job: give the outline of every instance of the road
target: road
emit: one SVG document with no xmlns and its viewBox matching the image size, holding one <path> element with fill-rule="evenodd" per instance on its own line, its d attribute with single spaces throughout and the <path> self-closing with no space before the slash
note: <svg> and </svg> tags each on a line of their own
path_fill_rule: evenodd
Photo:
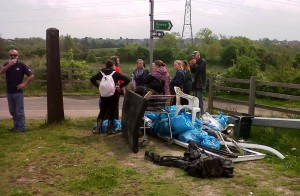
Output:
<svg viewBox="0 0 300 196">
<path fill-rule="evenodd" d="M 98 106 L 98 96 L 69 96 L 63 98 L 64 108 L 64 113 L 66 118 L 92 117 L 97 117 L 99 111 Z M 25 107 L 25 114 L 27 119 L 46 119 L 47 113 L 47 97 L 24 97 Z M 233 111 L 237 111 L 240 113 L 248 113 L 248 107 L 246 106 L 239 105 L 228 103 L 215 101 L 214 106 L 219 108 L 223 108 L 227 110 Z M 0 99 L 0 119 L 5 119 L 12 118 L 8 110 L 7 99 L 3 95 Z M 256 109 L 256 114 L 259 114 L 259 116 L 273 117 L 283 115 L 278 113 L 266 110 L 260 109 Z M 123 102 L 123 96 L 120 100 L 119 108 L 121 111 Z M 207 106 L 207 102 L 205 100 L 205 110 Z"/>
</svg>

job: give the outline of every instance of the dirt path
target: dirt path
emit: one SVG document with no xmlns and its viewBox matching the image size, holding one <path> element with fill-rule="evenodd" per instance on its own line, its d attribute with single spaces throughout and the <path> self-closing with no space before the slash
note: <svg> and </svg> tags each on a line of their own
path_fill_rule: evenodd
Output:
<svg viewBox="0 0 300 196">
<path fill-rule="evenodd" d="M 96 117 L 99 111 L 98 106 L 98 96 L 69 96 L 63 98 L 65 117 L 68 118 L 91 117 Z M 27 119 L 45 119 L 47 114 L 47 97 L 24 97 L 25 105 L 25 113 Z M 222 108 L 225 110 L 229 110 L 234 112 L 245 113 L 249 112 L 247 106 L 217 101 L 215 101 L 214 104 L 215 107 Z M 6 97 L 0 97 L 0 119 L 7 119 L 12 117 L 9 113 Z M 258 109 L 257 107 L 256 112 L 259 116 L 272 117 L 276 116 L 281 117 L 284 115 L 281 113 L 263 109 Z M 123 97 L 121 97 L 119 106 L 121 111 L 123 102 Z M 207 102 L 205 99 L 205 109 L 207 109 Z"/>
</svg>

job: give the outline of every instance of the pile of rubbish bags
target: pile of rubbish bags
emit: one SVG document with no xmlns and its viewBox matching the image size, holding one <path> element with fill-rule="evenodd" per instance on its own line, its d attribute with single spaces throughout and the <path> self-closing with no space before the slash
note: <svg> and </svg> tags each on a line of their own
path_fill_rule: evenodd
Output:
<svg viewBox="0 0 300 196">
<path fill-rule="evenodd" d="M 195 123 L 192 123 L 192 115 L 184 110 L 180 111 L 178 115 L 175 115 L 176 109 L 176 105 L 165 107 L 168 114 L 164 113 L 146 112 L 145 116 L 151 120 L 152 126 L 152 131 L 154 134 L 158 134 L 162 136 L 170 136 L 169 122 L 168 115 L 169 115 L 171 123 L 172 138 L 176 139 L 183 142 L 188 143 L 193 141 L 202 146 L 204 146 L 218 150 L 221 148 L 221 144 L 217 138 L 212 134 L 209 133 L 216 131 L 222 132 L 227 125 L 228 117 L 222 112 L 216 117 L 212 116 L 208 113 L 203 114 L 200 119 L 196 117 Z"/>
<path fill-rule="evenodd" d="M 152 129 L 151 130 L 153 134 L 158 134 L 161 136 L 169 136 L 172 134 L 172 138 L 173 138 L 186 143 L 193 142 L 200 145 L 218 150 L 221 148 L 221 144 L 214 134 L 210 134 L 215 131 L 222 132 L 227 125 L 228 117 L 222 112 L 216 117 L 212 116 L 208 113 L 203 114 L 200 120 L 197 116 L 194 124 L 192 121 L 192 115 L 184 110 L 180 111 L 178 115 L 175 115 L 176 111 L 176 105 L 165 107 L 168 114 L 164 113 L 166 112 L 161 113 L 146 111 L 145 116 Z M 113 129 L 115 131 L 122 131 L 121 121 L 115 119 Z M 108 120 L 104 120 L 101 131 L 106 134 L 107 130 Z M 96 123 L 92 129 L 93 133 L 96 129 Z M 169 121 L 170 116 L 171 133 L 170 134 Z"/>
</svg>

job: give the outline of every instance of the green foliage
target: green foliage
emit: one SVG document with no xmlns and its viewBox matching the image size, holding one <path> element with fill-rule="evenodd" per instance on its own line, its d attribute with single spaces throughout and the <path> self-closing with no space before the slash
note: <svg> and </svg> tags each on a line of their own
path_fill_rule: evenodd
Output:
<svg viewBox="0 0 300 196">
<path fill-rule="evenodd" d="M 78 61 L 74 60 L 74 52 L 71 48 L 71 50 L 69 50 L 69 56 L 66 58 L 62 58 L 61 61 L 61 65 L 62 71 L 61 69 L 62 75 L 62 79 L 63 79 L 67 80 L 69 71 L 71 71 L 73 76 L 73 80 L 85 80 L 89 78 L 91 73 L 90 66 L 90 65 L 85 62 L 87 61 Z"/>
<path fill-rule="evenodd" d="M 235 59 L 236 59 L 237 53 L 236 55 L 237 47 L 232 45 L 231 45 L 224 48 L 223 49 L 221 55 L 221 63 L 224 65 L 228 66 L 232 65 Z"/>
<path fill-rule="evenodd" d="M 216 61 L 220 59 L 221 53 L 221 45 L 220 47 L 219 43 L 215 42 L 216 43 L 213 43 L 207 46 L 206 49 L 206 60 L 212 61 Z"/>
<path fill-rule="evenodd" d="M 300 44 L 298 41 L 290 42 L 281 42 L 277 40 L 270 40 L 266 38 L 260 40 L 254 41 L 244 37 L 228 37 L 220 35 L 220 40 L 209 28 L 203 28 L 197 32 L 193 43 L 187 40 L 183 40 L 178 32 L 166 33 L 164 38 L 154 39 L 154 59 L 161 59 L 167 63 L 171 63 L 176 59 L 187 60 L 191 60 L 191 53 L 194 49 L 200 51 L 202 57 L 205 58 L 208 64 L 208 69 L 213 65 L 214 67 L 227 68 L 232 67 L 234 74 L 242 73 L 246 76 L 257 71 L 256 62 L 259 64 L 259 77 L 266 81 L 299 83 L 300 51 Z M 73 49 L 73 55 L 72 59 L 83 64 L 85 61 L 93 64 L 98 63 L 103 63 L 113 55 L 119 55 L 122 62 L 134 63 L 139 58 L 149 61 L 149 39 L 125 39 L 121 37 L 118 39 L 107 39 L 86 37 L 82 38 L 73 38 L 68 34 L 65 36 L 60 36 L 61 59 L 65 59 L 69 58 L 68 50 Z M 0 58 L 7 58 L 8 49 L 15 48 L 19 50 L 21 60 L 33 66 L 33 69 L 39 68 L 45 65 L 46 41 L 41 38 L 33 38 L 28 39 L 18 38 L 11 40 L 0 39 Z M 253 70 L 246 69 L 249 64 L 253 63 L 249 57 L 248 50 L 252 51 L 254 56 L 256 56 Z M 248 64 L 241 67 L 240 63 Z"/>
<path fill-rule="evenodd" d="M 86 62 L 91 63 L 96 63 L 96 55 L 93 53 L 89 53 L 87 56 Z"/>
<path fill-rule="evenodd" d="M 74 47 L 74 44 L 72 39 L 70 35 L 66 34 L 68 35 L 60 37 L 61 42 L 61 46 L 62 50 L 63 51 L 67 52 L 68 51 Z"/>
<path fill-rule="evenodd" d="M 1 38 L 1 35 L 0 37 L 0 58 L 5 58 L 6 57 L 8 52 L 5 50 L 5 44 L 4 39 Z"/>
<path fill-rule="evenodd" d="M 153 55 L 154 60 L 161 60 L 166 63 L 170 63 L 174 61 L 175 57 L 174 51 L 172 49 L 168 48 L 164 48 L 160 49 L 155 49 Z"/>
<path fill-rule="evenodd" d="M 136 51 L 135 57 L 137 58 L 135 59 L 143 59 L 145 61 L 149 60 L 149 50 L 147 48 L 140 46 L 139 46 Z"/>
<path fill-rule="evenodd" d="M 217 41 L 218 40 L 218 36 L 214 34 L 213 33 L 209 28 L 203 28 L 199 30 L 200 31 L 196 33 L 195 38 L 196 44 L 199 39 L 199 41 L 200 45 L 204 44 L 209 45 Z"/>
<path fill-rule="evenodd" d="M 276 56 L 276 60 L 277 64 L 274 66 L 267 66 L 265 76 L 272 82 L 277 82 L 290 83 L 298 75 L 294 74 L 298 72 L 297 71 L 295 68 L 293 68 L 291 61 L 290 56 L 286 54 L 281 54 Z"/>
<path fill-rule="evenodd" d="M 239 56 L 239 53 L 233 66 L 229 68 L 225 71 L 224 76 L 232 78 L 247 79 L 248 79 L 252 76 L 258 76 L 259 70 L 259 66 L 257 57 L 254 51 L 252 51 L 249 49 L 247 49 L 246 54 L 240 55 Z"/>
<path fill-rule="evenodd" d="M 300 52 L 296 54 L 294 60 L 293 64 L 293 68 L 296 68 L 294 69 L 299 68 L 300 68 Z"/>
<path fill-rule="evenodd" d="M 134 62 L 138 59 L 140 58 L 144 60 L 145 61 L 149 59 L 149 53 L 148 49 L 137 44 L 130 44 L 126 46 L 118 49 L 117 52 L 117 54 L 123 62 Z"/>
<path fill-rule="evenodd" d="M 155 49 L 171 49 L 175 51 L 178 51 L 179 49 L 180 41 L 181 39 L 179 34 L 177 33 L 165 33 L 165 36 L 162 38 L 155 40 L 154 50 Z"/>
</svg>

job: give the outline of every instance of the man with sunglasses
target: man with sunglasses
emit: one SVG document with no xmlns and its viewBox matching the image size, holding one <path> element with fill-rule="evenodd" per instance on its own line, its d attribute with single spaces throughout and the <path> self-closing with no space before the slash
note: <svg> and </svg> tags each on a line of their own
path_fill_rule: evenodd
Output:
<svg viewBox="0 0 300 196">
<path fill-rule="evenodd" d="M 13 118 L 13 128 L 9 131 L 18 132 L 24 132 L 26 129 L 25 124 L 24 101 L 23 89 L 27 86 L 30 81 L 33 80 L 34 76 L 30 68 L 26 65 L 18 60 L 18 51 L 12 48 L 9 52 L 10 57 L 8 61 L 4 63 L 2 67 L 0 67 L 0 74 L 6 74 L 6 86 L 7 96 L 9 111 Z M 28 76 L 24 82 L 24 75 Z"/>
</svg>

